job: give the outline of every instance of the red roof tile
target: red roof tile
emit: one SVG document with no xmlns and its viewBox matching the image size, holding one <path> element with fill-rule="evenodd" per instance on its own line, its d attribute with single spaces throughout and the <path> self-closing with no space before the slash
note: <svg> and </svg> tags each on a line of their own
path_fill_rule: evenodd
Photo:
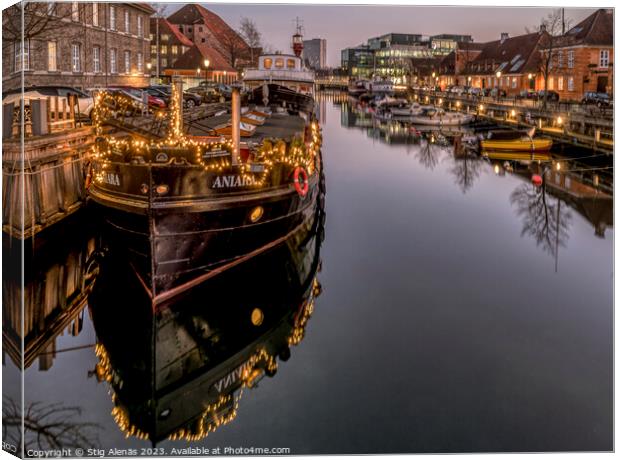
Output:
<svg viewBox="0 0 620 460">
<path fill-rule="evenodd" d="M 613 12 L 610 10 L 600 9 L 570 29 L 558 42 L 559 46 L 588 45 L 592 45 L 613 46 L 613 34 L 614 30 L 613 19 Z"/>
<path fill-rule="evenodd" d="M 190 47 L 194 45 L 194 43 L 179 31 L 177 26 L 171 23 L 163 18 L 151 18 L 151 31 L 154 33 L 156 30 L 156 21 L 159 20 L 160 34 L 164 33 L 170 34 L 176 39 L 179 44 Z"/>
<path fill-rule="evenodd" d="M 206 59 L 210 60 L 209 67 L 209 71 L 223 71 L 234 72 L 236 71 L 228 62 L 224 56 L 215 49 L 203 43 L 198 44 L 194 44 L 191 48 L 178 58 L 170 68 L 175 69 L 194 69 L 199 68 L 203 71 L 204 67 L 203 61 Z"/>
</svg>

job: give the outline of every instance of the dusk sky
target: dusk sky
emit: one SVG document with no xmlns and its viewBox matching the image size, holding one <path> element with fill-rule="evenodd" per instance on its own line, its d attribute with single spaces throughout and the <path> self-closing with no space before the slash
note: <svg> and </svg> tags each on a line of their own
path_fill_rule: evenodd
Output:
<svg viewBox="0 0 620 460">
<path fill-rule="evenodd" d="M 475 41 L 490 41 L 499 38 L 503 31 L 513 36 L 525 33 L 525 27 L 531 28 L 553 9 L 548 8 L 490 7 L 447 7 L 343 5 L 334 6 L 318 5 L 230 5 L 201 3 L 207 8 L 219 15 L 234 28 L 238 29 L 241 18 L 245 16 L 254 20 L 263 37 L 263 41 L 275 50 L 290 51 L 290 39 L 294 31 L 294 18 L 299 17 L 303 22 L 305 39 L 316 38 L 327 38 L 328 66 L 339 66 L 341 49 L 363 43 L 369 38 L 391 32 L 414 33 L 429 35 L 444 33 L 471 34 Z M 592 13 L 595 9 L 566 8 L 565 17 L 577 23 Z M 169 4 L 166 14 L 170 14 L 184 4 Z"/>
</svg>

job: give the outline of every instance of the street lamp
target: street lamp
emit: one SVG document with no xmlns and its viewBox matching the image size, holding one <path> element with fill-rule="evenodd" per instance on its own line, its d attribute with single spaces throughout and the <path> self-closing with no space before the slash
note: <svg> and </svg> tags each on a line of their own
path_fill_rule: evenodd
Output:
<svg viewBox="0 0 620 460">
<path fill-rule="evenodd" d="M 497 71 L 496 74 L 498 84 L 497 85 L 497 99 L 499 102 L 499 88 L 501 76 L 502 75 L 501 71 Z"/>
<path fill-rule="evenodd" d="M 208 84 L 208 68 L 210 64 L 209 58 L 204 60 L 205 72 L 205 84 Z"/>
</svg>

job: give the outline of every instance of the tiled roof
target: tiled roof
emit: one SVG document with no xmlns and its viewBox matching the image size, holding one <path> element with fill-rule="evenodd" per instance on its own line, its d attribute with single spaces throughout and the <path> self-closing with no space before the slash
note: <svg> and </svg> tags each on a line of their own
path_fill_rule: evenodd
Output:
<svg viewBox="0 0 620 460">
<path fill-rule="evenodd" d="M 151 30 L 154 34 L 156 30 L 156 21 L 159 20 L 160 34 L 165 33 L 171 34 L 180 44 L 190 47 L 194 45 L 194 43 L 181 33 L 176 25 L 171 23 L 163 18 L 151 18 Z"/>
<path fill-rule="evenodd" d="M 483 45 L 481 53 L 467 66 L 465 73 L 474 74 L 493 74 L 500 70 L 503 74 L 518 74 L 537 71 L 540 57 L 538 52 L 535 52 L 540 41 L 544 34 L 537 32 L 513 37 L 509 37 L 504 40 L 498 40 L 486 43 Z"/>
<path fill-rule="evenodd" d="M 594 45 L 613 46 L 613 34 L 614 30 L 613 19 L 613 12 L 609 10 L 600 9 L 570 29 L 558 42 L 559 46 L 588 45 Z"/>
<path fill-rule="evenodd" d="M 225 71 L 234 72 L 236 71 L 228 62 L 224 56 L 215 49 L 203 43 L 194 45 L 174 62 L 174 64 L 169 68 L 178 69 L 195 69 L 200 68 L 202 72 L 204 68 L 203 60 L 207 59 L 210 61 L 209 66 L 209 71 Z"/>
<path fill-rule="evenodd" d="M 216 14 L 210 11 L 198 4 L 187 4 L 171 15 L 166 19 L 173 24 L 200 24 L 206 26 L 213 35 L 215 39 L 219 41 L 223 44 L 232 41 L 238 42 L 239 48 L 249 48 L 243 39 L 223 20 Z"/>
</svg>

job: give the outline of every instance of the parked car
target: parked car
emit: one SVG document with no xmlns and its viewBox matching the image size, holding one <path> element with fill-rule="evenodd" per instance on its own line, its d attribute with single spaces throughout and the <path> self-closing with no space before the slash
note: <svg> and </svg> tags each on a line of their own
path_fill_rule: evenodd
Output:
<svg viewBox="0 0 620 460">
<path fill-rule="evenodd" d="M 557 102 L 560 98 L 559 93 L 558 93 L 554 91 L 547 90 L 546 92 L 547 96 L 547 101 Z M 538 93 L 538 99 L 542 101 L 545 97 L 545 90 L 540 90 Z"/>
<path fill-rule="evenodd" d="M 77 95 L 79 115 L 90 118 L 94 104 L 94 99 L 82 90 L 76 88 L 64 86 L 32 86 L 24 88 L 23 94 L 25 107 L 29 105 L 29 100 L 34 99 L 43 99 L 49 97 L 67 98 L 71 95 Z M 7 92 L 3 96 L 3 104 L 13 103 L 17 106 L 22 96 L 21 88 Z"/>
<path fill-rule="evenodd" d="M 594 104 L 600 107 L 608 107 L 613 105 L 613 101 L 607 93 L 595 92 L 586 92 L 581 102 L 583 104 Z"/>
<path fill-rule="evenodd" d="M 517 98 L 524 99 L 537 99 L 538 97 L 538 93 L 534 90 L 529 89 L 531 90 L 522 90 L 517 97 Z"/>
<path fill-rule="evenodd" d="M 466 88 L 462 86 L 452 86 L 449 91 L 452 94 L 459 95 L 459 96 L 465 93 L 466 92 Z"/>
<path fill-rule="evenodd" d="M 481 88 L 475 87 L 469 87 L 467 91 L 467 94 L 474 96 L 481 96 L 483 93 Z"/>
<path fill-rule="evenodd" d="M 183 92 L 184 106 L 186 108 L 190 108 L 195 106 L 199 106 L 202 102 L 202 98 L 200 95 L 186 91 Z M 171 97 L 172 91 L 172 87 L 168 85 L 152 85 L 148 87 L 161 93 L 163 98 L 167 105 L 169 105 L 169 101 Z"/>
<path fill-rule="evenodd" d="M 160 97 L 152 95 L 147 92 L 148 98 L 148 104 L 149 108 L 153 110 L 162 109 L 166 109 L 166 103 Z M 131 87 L 127 86 L 114 86 L 109 89 L 119 89 L 142 101 L 142 95 L 144 90 L 140 88 Z"/>
<path fill-rule="evenodd" d="M 498 91 L 499 93 L 499 97 L 506 97 L 507 95 L 506 91 L 504 89 L 492 88 L 489 93 L 488 95 L 491 97 L 498 97 Z"/>
</svg>

